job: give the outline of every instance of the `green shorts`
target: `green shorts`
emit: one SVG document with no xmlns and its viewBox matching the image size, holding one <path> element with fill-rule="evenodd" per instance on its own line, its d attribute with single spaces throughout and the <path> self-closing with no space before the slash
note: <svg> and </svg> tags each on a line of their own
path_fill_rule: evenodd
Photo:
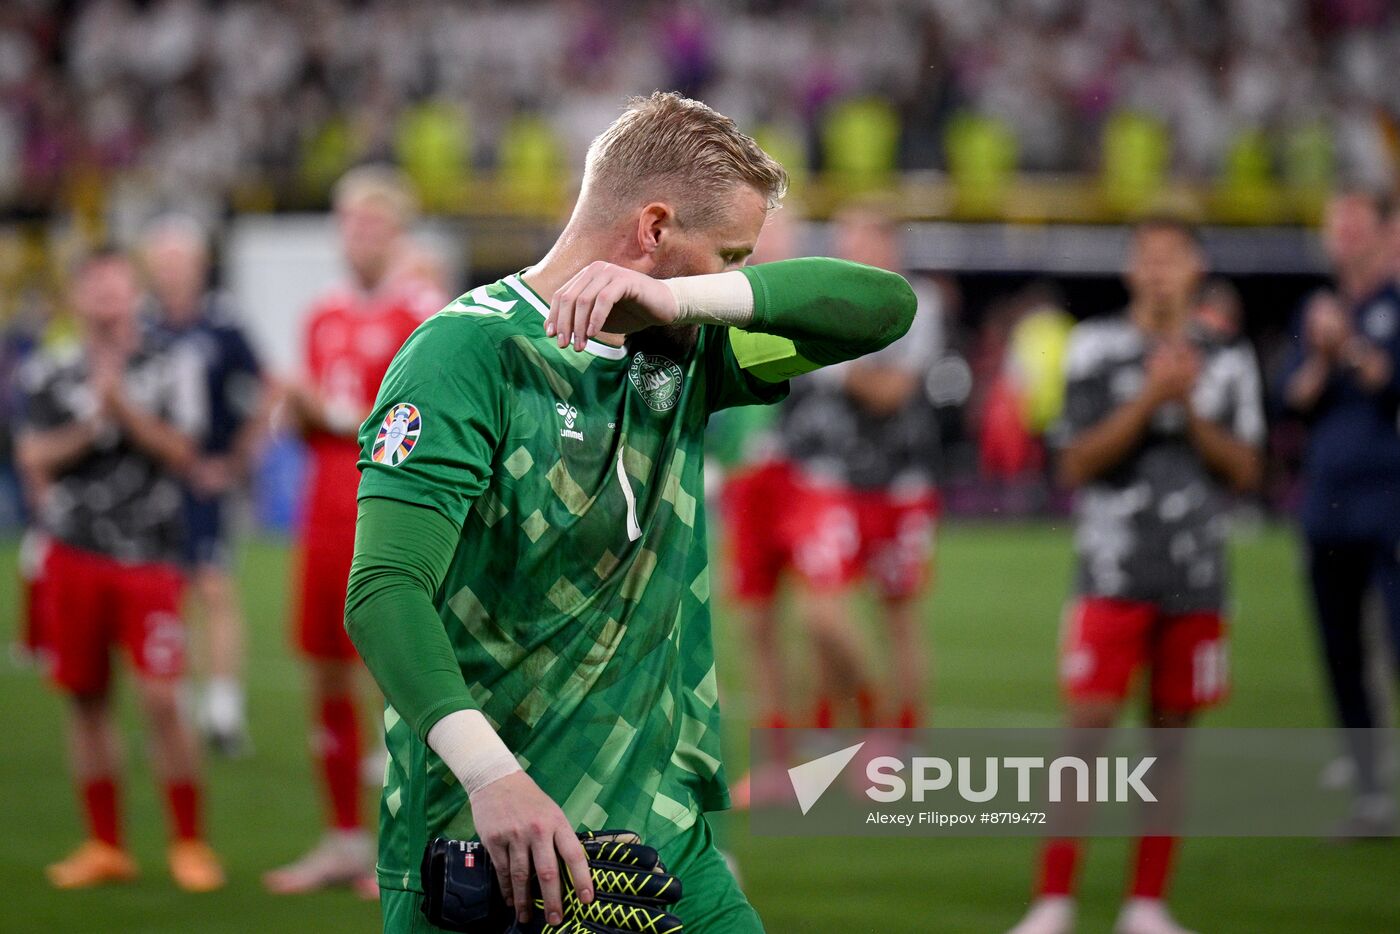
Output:
<svg viewBox="0 0 1400 934">
<path fill-rule="evenodd" d="M 692 827 L 661 849 L 663 863 L 682 881 L 684 896 L 672 911 L 683 920 L 686 934 L 763 934 L 764 929 L 758 916 L 739 887 L 723 856 L 715 846 L 710 826 L 703 816 Z M 440 930 L 426 921 L 421 909 L 422 895 L 415 892 L 380 887 L 384 934 L 429 934 Z"/>
</svg>

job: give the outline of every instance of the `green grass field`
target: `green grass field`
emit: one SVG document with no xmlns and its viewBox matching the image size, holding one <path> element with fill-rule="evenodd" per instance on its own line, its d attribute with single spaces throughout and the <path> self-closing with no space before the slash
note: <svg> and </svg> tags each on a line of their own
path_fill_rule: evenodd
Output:
<svg viewBox="0 0 1400 934">
<path fill-rule="evenodd" d="M 284 634 L 287 551 L 280 542 L 260 541 L 249 545 L 241 565 L 250 632 L 249 689 L 256 756 L 245 761 L 209 763 L 212 837 L 230 869 L 231 885 L 212 896 L 183 896 L 171 889 L 162 860 L 163 820 L 134 721 L 127 710 L 130 775 L 126 788 L 128 836 L 146 872 L 139 884 L 90 892 L 54 893 L 44 883 L 40 869 L 78 840 L 79 824 L 64 764 L 62 707 L 34 673 L 0 661 L 0 795 L 4 817 L 0 841 L 0 931 L 73 932 L 377 931 L 378 908 L 345 893 L 281 899 L 262 893 L 259 873 L 297 854 L 318 832 L 320 810 L 306 752 L 302 686 Z M 788 840 L 750 837 L 742 817 L 719 816 L 718 831 L 739 860 L 746 888 L 773 934 L 844 932 L 997 932 L 1011 925 L 1026 906 L 1034 844 L 1016 839 Z M 1069 577 L 1068 536 L 1047 526 L 951 526 L 942 532 L 938 591 L 927 603 L 926 618 L 935 654 L 935 719 L 943 726 L 1047 725 L 1056 722 L 1054 651 L 1059 612 Z M 1201 932 L 1400 932 L 1400 841 L 1344 847 L 1308 840 L 1198 839 L 1184 843 L 1172 897 L 1179 919 Z M 1293 540 L 1285 530 L 1270 530 L 1240 538 L 1235 553 L 1237 607 L 1233 641 L 1234 697 L 1208 724 L 1237 726 L 1321 726 L 1326 719 Z M 1084 874 L 1080 931 L 1109 931 L 1121 895 L 1127 843 L 1107 840 L 1092 842 Z M 732 772 L 743 762 L 748 701 L 741 667 L 744 644 L 730 608 L 721 601 L 715 611 Z M 13 547 L 0 551 L 0 617 L 8 635 L 16 604 Z"/>
</svg>

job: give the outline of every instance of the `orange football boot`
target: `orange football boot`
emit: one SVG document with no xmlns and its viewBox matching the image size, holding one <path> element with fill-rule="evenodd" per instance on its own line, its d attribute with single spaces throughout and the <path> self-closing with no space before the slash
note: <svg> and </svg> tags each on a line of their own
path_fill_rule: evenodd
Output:
<svg viewBox="0 0 1400 934">
<path fill-rule="evenodd" d="M 120 848 L 98 840 L 87 840 L 67 857 L 46 867 L 45 873 L 51 884 L 60 889 L 72 889 L 85 888 L 110 883 L 124 883 L 134 881 L 139 873 L 137 865 L 130 855 Z"/>
<path fill-rule="evenodd" d="M 216 854 L 203 841 L 191 840 L 172 843 L 168 851 L 168 859 L 171 875 L 178 887 L 188 892 L 207 892 L 219 889 L 225 884 L 224 871 Z"/>
</svg>

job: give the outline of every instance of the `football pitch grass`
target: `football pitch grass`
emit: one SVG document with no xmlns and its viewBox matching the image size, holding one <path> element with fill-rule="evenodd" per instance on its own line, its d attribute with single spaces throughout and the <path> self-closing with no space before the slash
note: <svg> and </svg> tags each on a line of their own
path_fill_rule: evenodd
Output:
<svg viewBox="0 0 1400 934">
<path fill-rule="evenodd" d="M 208 760 L 211 835 L 230 872 L 228 888 L 206 896 L 181 895 L 173 889 L 163 863 L 163 818 L 131 707 L 130 690 L 122 691 L 129 776 L 124 786 L 127 835 L 145 873 L 135 885 L 72 893 L 54 893 L 43 880 L 42 867 L 79 840 L 79 824 L 65 765 L 61 701 L 30 671 L 0 661 L 0 932 L 369 932 L 378 930 L 378 908 L 347 893 L 277 898 L 262 892 L 260 872 L 298 855 L 318 835 L 321 810 L 308 761 L 303 686 L 285 634 L 288 549 L 276 540 L 256 540 L 246 547 L 239 566 L 250 629 L 249 692 L 255 756 L 239 761 Z M 746 889 L 773 934 L 844 932 L 999 932 L 1013 924 L 1028 902 L 1034 842 L 1023 839 L 775 839 L 750 837 L 743 816 L 715 816 L 722 842 L 738 859 Z M 923 610 L 934 653 L 934 723 L 941 726 L 1046 726 L 1058 722 L 1053 652 L 1069 575 L 1068 533 L 1046 525 L 950 525 L 941 532 L 938 586 Z M 1302 839 L 1193 839 L 1182 845 L 1171 900 L 1182 923 L 1202 932 L 1400 932 L 1400 840 L 1344 846 Z M 1233 697 L 1205 725 L 1279 727 L 1325 725 L 1325 706 L 1304 599 L 1296 542 L 1286 529 L 1271 528 L 1239 536 L 1234 555 Z M 714 606 L 731 778 L 740 773 L 746 745 L 745 643 L 736 618 L 721 595 Z M 1081 932 L 1109 932 L 1121 897 L 1129 846 L 1123 840 L 1095 840 L 1082 867 Z M 17 601 L 13 546 L 0 546 L 0 635 L 11 636 Z M 791 655 L 799 664 L 806 655 L 790 624 Z M 860 617 L 874 634 L 869 608 Z"/>
</svg>

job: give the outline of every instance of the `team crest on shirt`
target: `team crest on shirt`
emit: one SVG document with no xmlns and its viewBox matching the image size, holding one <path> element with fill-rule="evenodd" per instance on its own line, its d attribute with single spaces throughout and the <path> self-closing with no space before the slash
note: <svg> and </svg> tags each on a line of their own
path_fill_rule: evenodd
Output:
<svg viewBox="0 0 1400 934">
<path fill-rule="evenodd" d="M 648 406 L 658 412 L 668 411 L 675 406 L 680 396 L 683 382 L 683 372 L 678 364 L 666 357 L 658 355 L 647 355 L 638 351 L 633 357 L 629 372 L 630 380 Z"/>
<path fill-rule="evenodd" d="M 371 452 L 373 462 L 392 467 L 397 466 L 405 460 L 416 446 L 422 427 L 422 419 L 419 411 L 412 403 L 400 402 L 391 408 L 381 425 Z"/>
</svg>

